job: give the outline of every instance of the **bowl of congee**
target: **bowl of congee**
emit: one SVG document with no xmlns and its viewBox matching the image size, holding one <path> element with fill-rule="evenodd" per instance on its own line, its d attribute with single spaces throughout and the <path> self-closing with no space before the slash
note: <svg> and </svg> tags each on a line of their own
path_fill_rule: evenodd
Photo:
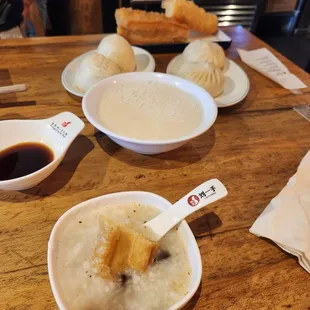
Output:
<svg viewBox="0 0 310 310">
<path fill-rule="evenodd" d="M 71 208 L 61 216 L 53 228 L 48 245 L 48 272 L 53 293 L 59 309 L 64 310 L 174 310 L 183 308 L 197 291 L 201 280 L 202 270 L 201 256 L 194 236 L 185 220 L 182 221 L 165 234 L 159 241 L 154 242 L 150 240 L 145 232 L 145 224 L 166 210 L 171 208 L 172 204 L 161 196 L 147 192 L 136 191 L 110 194 L 91 199 Z"/>
<path fill-rule="evenodd" d="M 217 107 L 213 98 L 207 91 L 191 82 L 175 76 L 161 73 L 139 72 L 133 72 L 116 75 L 102 80 L 87 91 L 83 98 L 82 104 L 83 112 L 90 123 L 100 131 L 104 133 L 116 143 L 123 147 L 142 154 L 156 154 L 170 151 L 179 147 L 208 130 L 216 120 L 217 114 Z"/>
</svg>

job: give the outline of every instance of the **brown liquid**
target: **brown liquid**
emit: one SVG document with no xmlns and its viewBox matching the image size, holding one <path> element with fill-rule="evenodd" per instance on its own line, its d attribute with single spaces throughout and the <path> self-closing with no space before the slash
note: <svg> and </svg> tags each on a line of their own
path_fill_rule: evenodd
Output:
<svg viewBox="0 0 310 310">
<path fill-rule="evenodd" d="M 54 155 L 52 150 L 45 145 L 40 143 L 32 142 L 28 142 L 26 143 L 21 143 L 8 148 L 0 152 L 0 181 L 8 180 L 24 176 L 32 173 L 44 167 L 54 160 Z"/>
</svg>

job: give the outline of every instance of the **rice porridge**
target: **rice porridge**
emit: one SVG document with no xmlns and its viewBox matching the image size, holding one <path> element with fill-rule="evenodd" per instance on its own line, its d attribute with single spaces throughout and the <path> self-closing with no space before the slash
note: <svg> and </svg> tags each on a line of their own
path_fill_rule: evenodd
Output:
<svg viewBox="0 0 310 310">
<path fill-rule="evenodd" d="M 153 81 L 117 83 L 105 90 L 101 99 L 98 110 L 102 124 L 108 129 L 117 134 L 136 139 L 157 140 L 163 140 L 179 138 L 190 134 L 198 128 L 202 121 L 203 117 L 203 110 L 196 98 L 188 93 L 177 88 L 163 83 Z"/>
<path fill-rule="evenodd" d="M 83 208 L 67 220 L 66 227 L 59 234 L 55 251 L 56 255 L 56 272 L 55 277 L 57 281 L 67 309 L 82 309 L 87 310 L 108 309 L 119 310 L 127 309 L 131 310 L 156 309 L 164 310 L 180 300 L 188 292 L 191 276 L 191 269 L 186 249 L 177 229 L 173 229 L 162 238 L 159 244 L 161 250 L 157 256 L 154 263 L 148 267 L 145 273 L 141 274 L 130 269 L 113 281 L 100 278 L 93 268 L 93 255 L 99 231 L 99 216 L 105 216 L 129 228 L 137 231 L 136 227 L 143 227 L 143 223 L 155 217 L 159 212 L 155 207 L 136 204 L 130 205 L 100 205 L 90 208 Z"/>
</svg>

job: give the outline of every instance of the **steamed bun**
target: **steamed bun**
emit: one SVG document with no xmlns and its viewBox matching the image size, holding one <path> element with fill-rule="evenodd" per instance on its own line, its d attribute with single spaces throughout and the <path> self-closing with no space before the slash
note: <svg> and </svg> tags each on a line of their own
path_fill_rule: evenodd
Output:
<svg viewBox="0 0 310 310">
<path fill-rule="evenodd" d="M 208 39 L 202 39 L 200 40 L 196 40 L 190 43 L 185 49 L 183 53 L 185 61 L 194 63 L 198 63 L 205 62 L 213 65 L 217 68 L 222 69 L 224 68 L 225 60 L 225 55 L 224 51 L 221 46 L 215 43 L 208 41 Z"/>
<path fill-rule="evenodd" d="M 121 36 L 117 34 L 113 34 L 103 38 L 98 47 L 97 50 L 98 53 L 108 58 L 118 65 L 122 72 L 130 72 L 135 71 L 135 67 L 136 65 L 135 61 L 135 57 L 133 49 L 126 39 Z"/>
<path fill-rule="evenodd" d="M 217 97 L 223 92 L 224 88 L 224 76 L 221 70 L 217 68 L 213 65 L 207 63 L 203 64 L 197 64 L 183 62 L 175 73 L 175 75 L 193 82 L 198 85 L 202 87 L 213 97 Z"/>
<path fill-rule="evenodd" d="M 76 86 L 80 91 L 85 92 L 92 86 L 101 80 L 107 77 L 121 73 L 121 70 L 115 63 L 104 56 L 97 53 L 93 53 L 85 57 L 82 61 L 76 74 L 75 78 Z"/>
</svg>

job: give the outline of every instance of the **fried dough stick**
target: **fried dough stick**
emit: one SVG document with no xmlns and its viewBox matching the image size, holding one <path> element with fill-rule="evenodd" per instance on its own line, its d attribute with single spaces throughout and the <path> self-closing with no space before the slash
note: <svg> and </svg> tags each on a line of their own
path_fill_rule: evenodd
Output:
<svg viewBox="0 0 310 310">
<path fill-rule="evenodd" d="M 191 1 L 183 0 L 164 0 L 161 7 L 165 9 L 165 15 L 169 18 L 173 18 L 181 23 L 185 23 L 190 29 L 198 31 L 207 34 L 212 34 L 216 32 L 218 28 L 218 23 L 217 16 L 211 13 L 207 13 L 203 8 L 200 8 Z"/>
<path fill-rule="evenodd" d="M 100 228 L 100 232 L 98 236 L 96 245 L 93 256 L 93 265 L 95 272 L 105 279 L 113 279 L 130 268 L 142 273 L 146 271 L 147 267 L 152 263 L 159 249 L 159 245 L 155 242 L 151 241 L 139 233 L 130 230 L 101 216 L 99 222 Z"/>
<path fill-rule="evenodd" d="M 134 10 L 130 8 L 121 8 L 116 10 L 115 17 L 118 27 L 118 34 L 123 35 L 131 44 L 147 44 L 169 42 L 182 42 L 187 41 L 189 34 L 189 30 L 187 26 L 173 19 L 169 19 L 163 14 L 152 12 L 148 12 L 140 10 Z"/>
<path fill-rule="evenodd" d="M 187 34 L 185 37 L 182 33 L 180 33 L 176 32 L 172 33 L 157 31 L 153 33 L 146 32 L 142 31 L 133 32 L 126 29 L 121 26 L 117 26 L 117 33 L 122 36 L 129 42 L 132 44 L 138 44 L 136 45 L 145 44 L 165 43 L 178 42 L 186 42 L 188 38 Z"/>
</svg>

